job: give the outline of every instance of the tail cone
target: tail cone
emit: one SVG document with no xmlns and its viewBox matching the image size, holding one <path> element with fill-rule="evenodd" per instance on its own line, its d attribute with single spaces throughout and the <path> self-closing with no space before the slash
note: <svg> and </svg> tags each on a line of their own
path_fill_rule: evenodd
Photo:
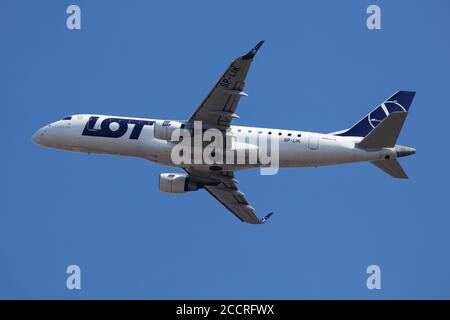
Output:
<svg viewBox="0 0 450 320">
<path fill-rule="evenodd" d="M 397 157 L 403 157 L 415 154 L 416 153 L 416 149 L 409 147 L 404 146 L 400 146 L 396 145 L 395 148 L 396 154 L 397 152 Z"/>
</svg>

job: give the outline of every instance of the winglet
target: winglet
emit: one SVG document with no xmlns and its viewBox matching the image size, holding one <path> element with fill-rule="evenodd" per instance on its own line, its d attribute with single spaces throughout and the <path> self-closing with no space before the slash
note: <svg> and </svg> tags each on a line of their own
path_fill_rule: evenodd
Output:
<svg viewBox="0 0 450 320">
<path fill-rule="evenodd" d="M 264 41 L 260 41 L 254 48 L 249 51 L 246 55 L 242 56 L 243 61 L 244 60 L 248 60 L 253 59 L 256 54 L 262 45 L 263 45 Z"/>
<path fill-rule="evenodd" d="M 274 212 L 271 212 L 265 216 L 264 217 L 260 219 L 260 222 L 263 224 L 272 216 Z"/>
</svg>

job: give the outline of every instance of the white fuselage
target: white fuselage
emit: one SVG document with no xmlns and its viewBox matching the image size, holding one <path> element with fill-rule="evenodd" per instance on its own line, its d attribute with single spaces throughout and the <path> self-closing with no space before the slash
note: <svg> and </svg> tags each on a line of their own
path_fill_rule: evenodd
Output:
<svg viewBox="0 0 450 320">
<path fill-rule="evenodd" d="M 154 133 L 155 125 L 165 120 L 82 114 L 72 116 L 70 120 L 60 120 L 50 124 L 38 130 L 32 137 L 33 141 L 44 146 L 71 151 L 129 156 L 139 157 L 165 165 L 180 167 L 209 167 L 205 164 L 175 165 L 171 160 L 171 151 L 174 146 L 172 142 L 155 138 Z M 372 151 L 359 148 L 354 145 L 362 139 L 358 137 L 346 137 L 329 134 L 289 130 L 238 126 L 231 126 L 226 134 L 235 137 L 244 136 L 256 138 L 263 135 L 270 139 L 278 139 L 279 153 L 279 167 L 299 167 L 318 166 L 345 163 L 382 160 L 387 157 L 396 158 L 395 148 L 384 148 Z M 221 165 L 221 169 L 228 170 L 237 170 L 259 166 L 238 163 Z M 108 128 L 108 132 L 114 136 L 96 136 L 102 129 L 103 125 Z M 118 123 L 107 119 L 118 119 Z M 261 140 L 255 139 L 257 145 Z M 114 135 L 120 131 L 120 134 Z"/>
</svg>

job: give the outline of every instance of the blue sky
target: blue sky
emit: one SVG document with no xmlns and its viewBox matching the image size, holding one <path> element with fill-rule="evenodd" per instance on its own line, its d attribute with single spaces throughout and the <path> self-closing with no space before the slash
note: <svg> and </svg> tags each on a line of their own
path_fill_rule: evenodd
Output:
<svg viewBox="0 0 450 320">
<path fill-rule="evenodd" d="M 450 54 L 449 1 L 443 1 L 144 1 L 0 1 L 0 104 L 3 116 L 0 199 L 0 298 L 284 298 L 288 299 L 329 298 L 450 298 L 450 216 L 448 191 L 450 152 L 446 140 L 449 116 Z M 241 188 L 260 215 L 272 210 L 277 213 L 268 224 L 259 227 L 241 223 L 204 191 L 181 195 L 159 193 L 157 185 L 159 172 L 178 172 L 140 159 L 70 153 L 43 148 L 31 143 L 30 137 L 37 128 L 70 114 L 93 113 L 168 119 L 187 119 L 234 57 L 243 54 L 261 39 L 267 40 L 254 62 L 246 83 L 249 97 L 241 100 L 235 124 L 329 132 L 349 127 L 396 90 L 418 91 L 398 143 L 417 148 L 418 154 L 400 161 L 411 178 L 405 181 L 393 179 L 367 163 L 311 169 L 287 169 L 274 176 L 260 176 L 258 170 L 237 173 Z M 82 267 L 82 290 L 67 291 L 65 269 L 73 263 Z M 82 30 L 66 30 L 66 7 L 75 2 L 82 10 Z M 366 28 L 366 8 L 370 3 L 381 6 L 382 30 L 371 31 Z M 366 268 L 373 263 L 382 267 L 382 290 L 366 289 Z"/>
</svg>

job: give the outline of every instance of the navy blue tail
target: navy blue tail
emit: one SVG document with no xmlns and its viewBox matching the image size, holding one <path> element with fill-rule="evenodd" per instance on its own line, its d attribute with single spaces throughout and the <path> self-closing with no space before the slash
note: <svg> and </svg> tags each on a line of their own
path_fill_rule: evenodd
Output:
<svg viewBox="0 0 450 320">
<path fill-rule="evenodd" d="M 397 91 L 394 95 L 387 99 L 375 109 L 365 116 L 364 118 L 349 129 L 342 131 L 334 133 L 335 135 L 344 136 L 353 136 L 364 137 L 368 134 L 388 115 L 393 112 L 408 112 L 413 99 L 415 95 L 415 92 L 409 91 Z"/>
</svg>

